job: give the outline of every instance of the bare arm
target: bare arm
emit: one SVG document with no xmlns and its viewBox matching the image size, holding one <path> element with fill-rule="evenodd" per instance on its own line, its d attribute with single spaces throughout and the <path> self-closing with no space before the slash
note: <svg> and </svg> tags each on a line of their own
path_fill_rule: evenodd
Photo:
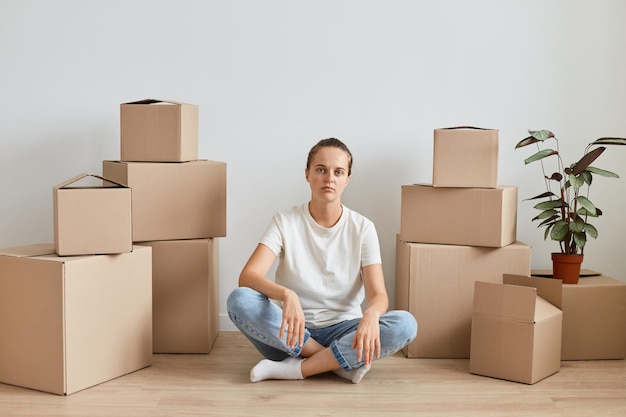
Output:
<svg viewBox="0 0 626 417">
<path fill-rule="evenodd" d="M 304 342 L 305 326 L 305 320 L 303 311 L 300 303 L 299 298 L 295 292 L 268 279 L 266 276 L 277 256 L 265 245 L 259 244 L 244 267 L 239 278 L 239 286 L 251 288 L 263 294 L 271 299 L 283 302 L 283 318 L 280 330 L 279 337 L 282 338 L 286 329 L 287 335 L 286 344 L 293 348 L 297 345 L 302 346 Z"/>
<path fill-rule="evenodd" d="M 357 360 L 363 360 L 365 364 L 370 364 L 375 357 L 379 358 L 381 349 L 379 319 L 388 310 L 388 297 L 385 285 L 383 272 L 381 264 L 373 264 L 362 268 L 362 273 L 367 301 L 367 306 L 357 330 L 352 347 L 357 350 Z"/>
</svg>

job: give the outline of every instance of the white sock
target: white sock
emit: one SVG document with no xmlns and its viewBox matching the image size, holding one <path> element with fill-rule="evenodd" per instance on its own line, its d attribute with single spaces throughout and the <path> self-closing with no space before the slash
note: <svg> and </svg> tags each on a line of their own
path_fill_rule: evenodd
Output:
<svg viewBox="0 0 626 417">
<path fill-rule="evenodd" d="M 371 365 L 365 365 L 361 367 L 347 371 L 342 368 L 337 369 L 332 372 L 343 378 L 347 379 L 351 381 L 355 384 L 358 384 L 371 368 Z"/>
<path fill-rule="evenodd" d="M 273 361 L 268 359 L 264 359 L 257 363 L 250 371 L 250 378 L 251 382 L 256 382 L 268 379 L 278 379 L 291 380 L 304 379 L 302 375 L 301 368 L 302 358 L 289 357 L 282 361 Z"/>
</svg>

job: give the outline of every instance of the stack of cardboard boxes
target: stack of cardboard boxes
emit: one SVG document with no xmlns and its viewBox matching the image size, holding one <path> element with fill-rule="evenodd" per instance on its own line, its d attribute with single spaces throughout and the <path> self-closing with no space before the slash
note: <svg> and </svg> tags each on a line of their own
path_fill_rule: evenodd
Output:
<svg viewBox="0 0 626 417">
<path fill-rule="evenodd" d="M 493 299 L 503 296 L 496 290 L 474 300 L 476 282 L 503 284 L 503 274 L 531 275 L 531 247 L 516 240 L 517 206 L 517 187 L 497 184 L 498 162 L 498 130 L 464 127 L 439 129 L 434 130 L 433 184 L 402 185 L 401 204 L 401 230 L 397 240 L 396 287 L 396 307 L 410 311 L 419 323 L 418 337 L 404 350 L 408 358 L 470 358 L 472 335 L 472 320 L 476 301 L 482 304 L 499 302 Z M 491 353 L 499 348 L 491 346 Z"/>
<path fill-rule="evenodd" d="M 209 353 L 219 331 L 218 312 L 218 237 L 226 237 L 226 164 L 222 162 L 198 159 L 198 109 L 196 105 L 177 102 L 147 99 L 120 105 L 121 139 L 121 161 L 103 161 L 103 177 L 132 188 L 132 239 L 135 244 L 152 247 L 153 285 L 153 352 L 158 353 Z"/>
<path fill-rule="evenodd" d="M 103 175 L 81 174 L 53 188 L 54 243 L 31 245 L 0 250 L 0 382 L 58 394 L 70 394 L 150 365 L 153 351 L 185 352 L 209 352 L 218 332 L 218 247 L 215 238 L 226 235 L 226 163 L 197 160 L 197 106 L 180 103 L 146 100 L 121 106 L 121 133 L 122 161 L 103 161 Z M 153 162 L 133 162 L 147 159 Z"/>
</svg>

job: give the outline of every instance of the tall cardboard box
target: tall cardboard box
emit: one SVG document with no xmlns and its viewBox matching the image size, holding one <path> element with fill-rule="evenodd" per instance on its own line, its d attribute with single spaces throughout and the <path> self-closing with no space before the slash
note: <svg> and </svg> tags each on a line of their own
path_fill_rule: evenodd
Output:
<svg viewBox="0 0 626 417">
<path fill-rule="evenodd" d="M 466 127 L 456 127 L 435 129 L 434 134 L 433 169 L 433 186 L 438 187 L 496 188 L 498 176 L 498 154 L 499 150 L 498 135 L 498 130 L 492 129 L 486 129 L 464 126 Z"/>
<path fill-rule="evenodd" d="M 402 185 L 401 202 L 401 223 L 400 240 L 407 242 L 446 244 L 469 246 L 504 247 L 516 241 L 517 209 L 517 187 L 504 185 L 492 189 L 470 188 L 438 188 L 423 184 Z"/>
<path fill-rule="evenodd" d="M 578 284 L 562 284 L 562 298 L 563 326 L 561 356 L 561 360 L 591 360 L 626 359 L 626 283 L 612 278 L 600 275 L 594 275 L 580 278 Z M 531 286 L 539 288 L 556 283 L 561 287 L 561 281 L 548 278 L 521 276 L 505 275 L 504 280 L 513 284 Z"/>
<path fill-rule="evenodd" d="M 559 308 L 561 297 L 560 286 L 552 286 L 542 291 L 531 287 L 483 282 L 477 281 L 475 286 L 472 322 L 470 368 L 471 373 L 529 384 L 533 384 L 559 371 L 560 363 L 562 320 L 562 312 Z"/>
<path fill-rule="evenodd" d="M 419 325 L 419 332 L 415 340 L 404 349 L 405 356 L 412 358 L 469 358 L 470 352 L 471 324 L 475 281 L 502 283 L 502 273 L 528 274 L 531 268 L 531 248 L 526 244 L 519 242 L 500 248 L 496 248 L 410 243 L 404 242 L 398 239 L 396 253 L 396 308 L 407 310 L 414 315 Z"/>
<path fill-rule="evenodd" d="M 152 247 L 153 277 L 153 353 L 209 353 L 217 337 L 219 327 L 219 252 L 217 239 L 200 239 L 198 240 L 186 240 L 143 242 L 139 244 Z"/>
<path fill-rule="evenodd" d="M 133 252 L 115 255 L 60 257 L 55 254 L 53 244 L 40 244 L 0 250 L 0 382 L 61 395 L 73 393 L 148 366 L 152 363 L 152 303 L 151 248 L 135 246 Z"/>
<path fill-rule="evenodd" d="M 226 236 L 226 163 L 206 160 L 177 163 L 163 163 L 103 161 L 103 173 L 105 177 L 126 185 L 132 188 L 132 208 L 133 242 L 209 238 Z"/>
<path fill-rule="evenodd" d="M 131 198 L 131 189 L 123 185 L 93 174 L 82 173 L 54 187 L 53 193 L 54 241 L 56 253 L 62 256 L 71 255 L 112 254 L 126 253 L 132 251 Z M 98 185 L 87 181 L 98 179 Z"/>
<path fill-rule="evenodd" d="M 190 161 L 198 159 L 198 106 L 181 102 L 150 99 L 120 104 L 121 161 L 172 162 Z"/>
</svg>

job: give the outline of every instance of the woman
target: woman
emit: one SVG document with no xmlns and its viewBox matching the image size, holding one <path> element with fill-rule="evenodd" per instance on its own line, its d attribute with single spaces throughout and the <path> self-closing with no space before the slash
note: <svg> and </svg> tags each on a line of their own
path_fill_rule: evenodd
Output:
<svg viewBox="0 0 626 417">
<path fill-rule="evenodd" d="M 252 382 L 270 379 L 302 379 L 309 376 L 331 371 L 358 384 L 370 368 L 372 361 L 394 354 L 412 341 L 417 334 L 417 322 L 407 311 L 388 311 L 388 302 L 376 229 L 370 220 L 342 205 L 340 198 L 351 177 L 352 154 L 339 139 L 332 138 L 319 141 L 309 152 L 304 176 L 312 189 L 309 203 L 276 214 L 242 271 L 239 280 L 239 287 L 230 294 L 227 305 L 230 318 L 266 359 L 260 361 L 249 373 Z M 274 282 L 266 277 L 277 257 L 279 261 Z M 360 309 L 365 297 L 368 301 L 365 310 Z"/>
</svg>

